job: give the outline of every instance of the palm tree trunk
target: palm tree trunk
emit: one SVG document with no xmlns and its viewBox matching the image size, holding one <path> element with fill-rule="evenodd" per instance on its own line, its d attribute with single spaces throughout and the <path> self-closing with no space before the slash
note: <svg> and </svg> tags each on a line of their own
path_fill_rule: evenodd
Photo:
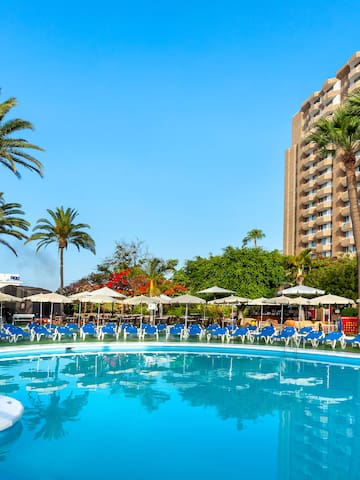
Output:
<svg viewBox="0 0 360 480">
<path fill-rule="evenodd" d="M 349 201 L 350 207 L 350 217 L 351 215 L 353 233 L 356 250 L 357 266 L 358 292 L 358 298 L 360 298 L 360 211 L 358 201 L 357 184 L 355 170 L 355 156 L 344 157 L 344 161 L 346 169 L 346 174 L 348 190 Z M 358 310 L 358 317 L 360 314 Z"/>
<path fill-rule="evenodd" d="M 59 247 L 60 265 L 60 292 L 62 292 L 64 287 L 63 269 L 63 255 L 64 249 L 63 247 Z"/>
</svg>

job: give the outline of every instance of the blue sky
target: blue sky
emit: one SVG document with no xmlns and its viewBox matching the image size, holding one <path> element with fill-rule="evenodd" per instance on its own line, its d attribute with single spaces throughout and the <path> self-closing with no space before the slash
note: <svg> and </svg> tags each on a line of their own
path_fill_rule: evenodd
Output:
<svg viewBox="0 0 360 480">
<path fill-rule="evenodd" d="M 255 2 L 227 1 L 75 1 L 13 0 L 2 5 L 0 18 L 1 54 L 0 85 L 2 92 L 0 101 L 15 95 L 20 103 L 13 113 L 34 123 L 36 130 L 25 137 L 47 149 L 39 157 L 44 165 L 44 179 L 25 171 L 20 181 L 3 168 L 1 187 L 7 202 L 20 202 L 33 225 L 38 218 L 46 216 L 46 209 L 61 206 L 78 209 L 80 222 L 91 224 L 90 233 L 96 241 L 97 255 L 70 247 L 65 254 L 65 284 L 70 283 L 95 270 L 97 264 L 113 253 L 116 242 L 142 240 L 152 255 L 164 258 L 177 258 L 181 263 L 198 255 L 219 254 L 226 245 L 239 246 L 249 229 L 260 228 L 267 234 L 261 245 L 268 249 L 282 249 L 284 153 L 291 140 L 291 119 L 305 99 L 340 68 L 355 51 L 359 50 L 360 9 L 357 1 L 259 1 Z M 33 244 L 24 246 L 12 240 L 19 253 L 18 259 L 3 247 L 0 251 L 0 271 L 20 273 L 25 284 L 57 289 L 59 283 L 57 248 L 53 245 L 35 255 Z"/>
</svg>

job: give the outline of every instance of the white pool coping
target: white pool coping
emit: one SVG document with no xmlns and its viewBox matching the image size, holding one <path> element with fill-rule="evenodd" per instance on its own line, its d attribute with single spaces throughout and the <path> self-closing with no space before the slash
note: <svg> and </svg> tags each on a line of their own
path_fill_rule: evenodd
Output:
<svg viewBox="0 0 360 480">
<path fill-rule="evenodd" d="M 347 363 L 353 361 L 360 364 L 360 353 L 330 350 L 311 349 L 307 348 L 258 344 L 197 343 L 189 342 L 162 342 L 150 341 L 126 342 L 104 342 L 64 343 L 24 345 L 0 346 L 0 360 L 14 359 L 14 355 L 18 354 L 19 358 L 42 354 L 47 355 L 55 353 L 61 355 L 72 355 L 85 352 L 91 354 L 97 353 L 160 352 L 224 354 L 228 353 L 232 355 L 254 353 L 272 356 L 278 354 L 284 357 L 306 359 L 331 363 L 341 363 L 341 359 Z M 9 353 L 11 357 L 7 356 Z"/>
</svg>

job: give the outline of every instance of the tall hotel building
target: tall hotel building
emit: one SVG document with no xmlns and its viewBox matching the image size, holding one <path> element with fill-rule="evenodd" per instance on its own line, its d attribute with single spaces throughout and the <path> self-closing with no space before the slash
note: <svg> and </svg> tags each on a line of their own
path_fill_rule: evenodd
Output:
<svg viewBox="0 0 360 480">
<path fill-rule="evenodd" d="M 318 156 L 313 144 L 306 144 L 305 140 L 315 123 L 322 117 L 331 117 L 336 109 L 343 103 L 349 93 L 360 87 L 360 52 L 356 52 L 338 72 L 334 78 L 327 79 L 320 90 L 313 93 L 302 105 L 299 112 L 292 119 L 292 146 L 286 151 L 285 158 L 284 234 L 283 245 L 283 251 L 285 255 L 296 255 L 306 248 L 311 248 L 314 254 L 326 257 L 334 257 L 355 251 L 345 173 L 342 164 L 329 156 L 323 159 Z"/>
</svg>

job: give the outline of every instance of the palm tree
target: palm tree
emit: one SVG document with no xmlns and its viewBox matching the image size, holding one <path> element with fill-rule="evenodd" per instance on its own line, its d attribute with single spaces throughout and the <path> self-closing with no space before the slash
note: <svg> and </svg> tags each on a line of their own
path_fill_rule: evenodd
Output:
<svg viewBox="0 0 360 480">
<path fill-rule="evenodd" d="M 308 248 L 299 253 L 299 255 L 290 256 L 286 259 L 290 270 L 295 279 L 296 285 L 302 285 L 304 281 L 306 274 L 310 271 L 312 262 L 310 254 L 312 250 Z"/>
<path fill-rule="evenodd" d="M 0 104 L 0 163 L 14 173 L 19 179 L 21 176 L 17 167 L 20 166 L 35 172 L 42 176 L 42 166 L 41 162 L 27 152 L 28 149 L 43 151 L 41 147 L 30 143 L 26 140 L 22 138 L 14 138 L 13 135 L 23 130 L 33 130 L 34 128 L 30 122 L 17 118 L 10 120 L 3 120 L 9 111 L 18 104 L 16 98 L 12 97 Z"/>
<path fill-rule="evenodd" d="M 24 240 L 28 238 L 26 234 L 22 231 L 26 231 L 30 228 L 30 223 L 17 215 L 24 215 L 24 213 L 21 209 L 21 205 L 17 203 L 5 203 L 2 192 L 0 192 L 0 236 L 6 235 L 14 237 L 20 240 Z M 10 249 L 16 256 L 17 254 L 16 250 L 4 239 L 0 238 L 0 244 L 4 245 Z"/>
<path fill-rule="evenodd" d="M 172 259 L 165 261 L 162 259 L 154 257 L 148 260 L 147 264 L 145 266 L 145 271 L 150 280 L 150 293 L 149 291 L 150 296 L 156 295 L 156 284 L 157 280 L 162 279 L 168 273 L 174 271 L 178 261 L 174 259 Z"/>
<path fill-rule="evenodd" d="M 345 169 L 350 208 L 350 216 L 352 221 L 353 233 L 356 250 L 358 277 L 360 279 L 360 211 L 358 201 L 356 170 L 356 154 L 360 148 L 360 116 L 354 115 L 350 103 L 338 109 L 331 119 L 322 118 L 315 124 L 313 132 L 308 136 L 307 141 L 314 143 L 321 158 L 329 156 L 335 157 L 337 161 L 342 163 Z M 358 295 L 360 298 L 360 281 L 358 283 Z"/>
<path fill-rule="evenodd" d="M 256 249 L 257 245 L 257 240 L 261 239 L 265 237 L 265 235 L 261 229 L 253 229 L 247 233 L 246 237 L 244 237 L 243 242 L 243 247 L 247 245 L 250 242 L 248 241 L 253 241 L 254 246 Z"/>
<path fill-rule="evenodd" d="M 60 290 L 64 288 L 63 269 L 63 255 L 69 244 L 75 245 L 77 249 L 83 248 L 89 250 L 95 254 L 95 242 L 89 234 L 83 231 L 84 228 L 91 228 L 88 224 L 79 223 L 79 224 L 74 223 L 75 218 L 79 215 L 75 209 L 67 208 L 65 211 L 63 207 L 59 207 L 54 211 L 46 209 L 52 220 L 44 218 L 39 219 L 33 230 L 38 232 L 32 234 L 26 242 L 38 241 L 36 251 L 43 247 L 47 247 L 50 243 L 57 243 L 59 252 L 60 262 Z"/>
</svg>

